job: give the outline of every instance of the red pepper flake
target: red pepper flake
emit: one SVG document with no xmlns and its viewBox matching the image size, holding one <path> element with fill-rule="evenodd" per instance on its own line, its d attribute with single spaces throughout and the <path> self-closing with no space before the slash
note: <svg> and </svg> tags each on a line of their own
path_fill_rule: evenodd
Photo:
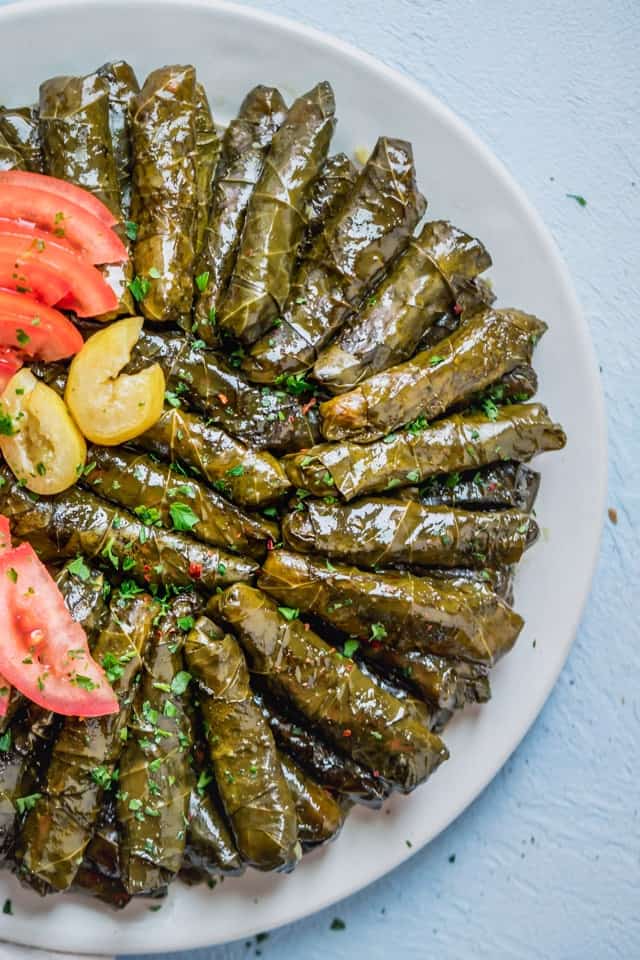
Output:
<svg viewBox="0 0 640 960">
<path fill-rule="evenodd" d="M 302 406 L 302 414 L 306 416 L 310 410 L 316 403 L 316 397 L 312 397 L 309 401 Z"/>
<path fill-rule="evenodd" d="M 196 579 L 200 579 L 202 575 L 202 565 L 198 563 L 192 562 L 189 567 L 189 574 L 191 578 Z"/>
<path fill-rule="evenodd" d="M 305 631 L 309 631 L 310 629 L 310 624 L 308 623 L 304 623 L 304 627 Z"/>
<path fill-rule="evenodd" d="M 376 769 L 377 770 L 373 770 L 372 773 L 375 778 L 379 778 L 380 774 L 378 770 Z"/>
<path fill-rule="evenodd" d="M 351 729 L 345 729 L 343 732 L 343 737 L 350 737 L 352 736 L 352 732 Z"/>
<path fill-rule="evenodd" d="M 150 582 L 151 578 L 151 569 L 150 565 L 145 563 L 143 566 L 143 577 L 146 582 Z"/>
<path fill-rule="evenodd" d="M 218 398 L 223 405 L 226 406 L 229 402 L 228 397 L 223 393 L 218 393 Z"/>
<path fill-rule="evenodd" d="M 296 423 L 295 422 L 295 419 L 293 415 L 294 414 L 290 414 L 288 418 L 288 422 L 292 424 Z"/>
<path fill-rule="evenodd" d="M 273 551 L 274 549 L 274 542 L 272 538 L 269 538 L 266 543 L 266 547 L 268 551 Z"/>
<path fill-rule="evenodd" d="M 376 640 L 372 640 L 371 642 L 370 640 L 370 645 L 371 649 L 376 650 L 382 649 L 383 645 L 380 641 Z"/>
<path fill-rule="evenodd" d="M 493 493 L 497 488 L 497 482 L 493 482 L 489 484 L 488 483 L 487 488 L 486 488 L 488 492 Z"/>
<path fill-rule="evenodd" d="M 463 310 L 462 306 L 458 303 L 456 302 L 453 307 L 453 311 L 456 315 L 460 315 L 464 311 Z"/>
</svg>

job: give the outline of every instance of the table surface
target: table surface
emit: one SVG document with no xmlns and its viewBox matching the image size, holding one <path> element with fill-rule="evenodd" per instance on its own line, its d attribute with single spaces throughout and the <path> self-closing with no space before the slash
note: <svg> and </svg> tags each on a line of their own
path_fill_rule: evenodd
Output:
<svg viewBox="0 0 640 960">
<path fill-rule="evenodd" d="M 254 5 L 315 26 L 350 41 L 418 80 L 466 120 L 511 170 L 550 227 L 568 263 L 599 354 L 608 408 L 610 468 L 609 503 L 616 513 L 606 524 L 593 592 L 567 665 L 535 726 L 492 784 L 445 833 L 384 879 L 332 909 L 259 939 L 180 955 L 180 960 L 235 960 L 256 956 L 281 960 L 401 957 L 421 957 L 528 960 L 629 960 L 640 956 L 640 834 L 637 762 L 640 758 L 640 697 L 637 680 L 638 560 L 633 544 L 640 519 L 637 468 L 640 464 L 639 352 L 640 248 L 637 237 L 640 208 L 640 73 L 637 43 L 640 35 L 640 4 L 635 0 L 463 0 L 259 0 Z M 586 207 L 566 195 L 571 193 L 585 197 Z"/>
</svg>

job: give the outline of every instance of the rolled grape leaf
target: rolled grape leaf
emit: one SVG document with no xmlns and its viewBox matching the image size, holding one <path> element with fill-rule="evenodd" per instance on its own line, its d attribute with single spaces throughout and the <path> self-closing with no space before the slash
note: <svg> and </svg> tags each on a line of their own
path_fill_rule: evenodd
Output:
<svg viewBox="0 0 640 960">
<path fill-rule="evenodd" d="M 160 365 L 166 377 L 167 389 L 174 403 L 183 403 L 197 411 L 235 437 L 256 449 L 269 449 L 277 453 L 291 452 L 315 444 L 320 438 L 318 407 L 282 390 L 251 385 L 218 354 L 202 348 L 203 343 L 173 334 L 145 331 L 136 345 L 126 372 L 134 373 L 154 362 Z M 88 325 L 82 325 L 88 331 Z"/>
<path fill-rule="evenodd" d="M 393 566 L 404 564 L 415 566 L 480 566 L 517 563 L 525 550 L 537 539 L 539 532 L 537 524 L 531 517 L 517 511 L 499 511 L 475 512 L 441 506 L 426 506 L 417 502 L 397 500 L 379 497 L 348 504 L 328 504 L 320 500 L 305 500 L 305 509 L 291 513 L 283 520 L 284 541 L 293 549 L 306 553 L 316 552 L 364 567 Z"/>
<path fill-rule="evenodd" d="M 482 243 L 445 221 L 432 221 L 425 225 L 418 237 L 412 238 L 406 251 L 402 254 L 362 308 L 329 346 L 322 351 L 314 366 L 314 378 L 333 393 L 341 393 L 354 388 L 364 380 L 411 357 L 425 332 L 455 304 L 457 286 L 461 279 L 472 279 L 491 265 L 491 259 Z"/>
<path fill-rule="evenodd" d="M 106 63 L 98 69 L 97 75 L 104 78 L 108 84 L 109 120 L 113 152 L 115 158 L 120 195 L 121 208 L 124 217 L 128 217 L 131 209 L 131 176 L 132 170 L 131 115 L 134 98 L 139 92 L 139 85 L 133 68 L 126 62 L 121 60 Z"/>
<path fill-rule="evenodd" d="M 329 440 L 353 439 L 359 442 L 369 442 L 380 438 L 421 416 L 429 420 L 441 416 L 447 409 L 463 403 L 518 365 L 530 361 L 535 344 L 546 329 L 546 325 L 532 315 L 515 310 L 489 310 L 475 314 L 456 332 L 430 350 L 418 354 L 410 360 L 382 372 L 362 383 L 354 390 L 323 403 L 320 408 L 323 434 Z"/>
<path fill-rule="evenodd" d="M 198 200 L 195 155 L 196 80 L 194 68 L 189 66 L 167 66 L 150 73 L 133 104 L 131 125 L 134 157 L 131 220 L 137 224 L 137 236 L 134 247 L 134 264 L 138 282 L 134 289 L 142 312 L 148 320 L 166 322 L 177 321 L 191 310 L 193 291 L 192 283 L 195 254 L 194 247 Z"/>
<path fill-rule="evenodd" d="M 184 528 L 183 515 L 188 514 L 191 536 L 205 543 L 260 559 L 266 554 L 268 540 L 276 543 L 279 538 L 279 527 L 263 518 L 246 514 L 213 490 L 196 480 L 179 475 L 169 467 L 147 456 L 122 448 L 112 448 L 91 446 L 88 451 L 88 463 L 82 479 L 83 485 L 94 490 L 97 495 L 131 511 L 142 521 L 171 530 Z"/>
<path fill-rule="evenodd" d="M 122 835 L 121 856 L 123 884 L 130 895 L 156 894 L 164 889 L 180 870 L 186 843 L 186 825 L 191 793 L 195 785 L 190 762 L 191 730 L 184 699 L 186 676 L 183 667 L 184 639 L 198 607 L 192 595 L 175 598 L 168 610 L 155 625 L 143 657 L 142 669 L 128 726 L 128 733 L 119 765 L 118 818 Z"/>
<path fill-rule="evenodd" d="M 225 330 L 246 344 L 252 343 L 266 331 L 283 311 L 289 294 L 292 272 L 306 224 L 305 203 L 312 184 L 325 162 L 334 126 L 335 103 L 332 88 L 324 81 L 295 101 L 282 124 L 274 135 L 263 169 L 249 200 L 237 255 L 229 287 L 220 307 L 220 323 Z"/>
<path fill-rule="evenodd" d="M 300 714 L 292 718 L 291 705 L 281 703 L 261 692 L 253 696 L 261 706 L 264 715 L 271 728 L 280 750 L 290 756 L 320 784 L 327 790 L 352 802 L 375 808 L 379 808 L 390 790 L 385 781 L 351 759 L 338 753 L 306 725 Z"/>
<path fill-rule="evenodd" d="M 490 589 L 509 605 L 513 604 L 514 565 L 495 567 L 472 568 L 468 567 L 434 567 L 428 569 L 428 576 L 437 580 L 443 580 L 450 583 L 475 584 L 480 584 Z M 419 575 L 426 574 L 424 570 L 409 567 L 407 571 Z"/>
<path fill-rule="evenodd" d="M 528 461 L 537 454 L 545 451 L 562 449 L 566 442 L 566 436 L 561 426 L 552 422 L 545 407 L 539 403 L 506 405 L 493 411 L 491 417 L 481 412 L 454 415 L 428 426 L 419 422 L 409 425 L 408 429 L 364 446 L 350 441 L 323 444 L 284 458 L 283 462 L 293 486 L 305 489 L 318 496 L 339 494 L 347 500 L 372 492 L 384 492 L 421 482 L 434 475 L 472 470 L 504 460 Z"/>
<path fill-rule="evenodd" d="M 358 174 L 357 169 L 346 154 L 340 153 L 329 157 L 313 184 L 311 194 L 307 203 L 305 213 L 307 225 L 298 254 L 300 260 L 304 259 L 317 235 L 332 216 L 336 214 L 355 184 Z"/>
<path fill-rule="evenodd" d="M 374 640 L 360 640 L 357 653 L 358 657 L 382 670 L 383 674 L 389 675 L 412 693 L 439 710 L 450 712 L 461 708 L 468 703 L 484 703 L 490 699 L 491 693 L 487 667 L 481 664 L 443 657 L 418 651 L 399 651 L 388 645 Z"/>
<path fill-rule="evenodd" d="M 40 88 L 39 124 L 43 155 L 44 172 L 86 189 L 104 203 L 119 221 L 123 218 L 117 165 L 111 137 L 110 118 L 109 84 L 106 78 L 93 74 L 86 77 L 58 77 L 45 81 Z M 127 263 L 106 265 L 100 268 L 106 281 L 118 297 L 119 307 L 102 320 L 133 312 L 134 302 L 129 287 L 132 276 L 131 264 Z"/>
<path fill-rule="evenodd" d="M 0 129 L 0 170 L 4 171 L 9 170 L 18 170 L 25 169 L 25 164 L 23 158 L 19 153 L 9 142 Z"/>
<path fill-rule="evenodd" d="M 56 715 L 39 707 L 20 695 L 14 716 L 0 738 L 0 858 L 7 857 L 13 843 L 18 813 L 26 808 L 29 802 L 17 803 L 37 792 L 39 779 L 48 762 L 49 747 L 56 728 Z M 103 625 L 107 609 L 105 597 L 105 583 L 102 575 L 79 560 L 66 565 L 56 578 L 56 583 L 74 621 L 82 625 L 91 644 Z"/>
<path fill-rule="evenodd" d="M 540 485 L 540 474 L 521 463 L 506 461 L 471 471 L 433 476 L 427 479 L 416 494 L 425 505 L 443 505 L 465 509 L 489 509 L 509 508 L 529 513 L 533 509 Z"/>
<path fill-rule="evenodd" d="M 279 375 L 300 373 L 312 367 L 319 352 L 340 328 L 365 294 L 408 241 L 427 204 L 417 188 L 411 146 L 404 141 L 381 138 L 347 198 L 316 238 L 305 259 L 296 272 L 281 323 L 257 342 L 242 365 L 250 378 L 262 382 L 274 382 Z"/>
<path fill-rule="evenodd" d="M 120 860 L 120 843 L 116 810 L 115 790 L 111 788 L 105 794 L 94 834 L 85 851 L 84 860 L 77 873 L 71 888 L 73 892 L 83 893 L 99 899 L 116 909 L 123 909 L 132 899 L 122 883 Z"/>
<path fill-rule="evenodd" d="M 197 204 L 195 234 L 195 252 L 197 257 L 202 248 L 208 223 L 213 193 L 213 179 L 220 153 L 220 143 L 204 86 L 200 83 L 196 83 L 195 144 L 195 159 Z"/>
<path fill-rule="evenodd" d="M 247 507 L 258 507 L 278 499 L 289 489 L 290 483 L 282 466 L 271 454 L 247 447 L 224 431 L 183 410 L 167 408 L 155 425 L 135 441 L 137 446 L 165 460 L 184 464 L 235 503 Z"/>
<path fill-rule="evenodd" d="M 285 779 L 288 785 L 296 807 L 299 841 L 305 850 L 318 846 L 336 838 L 342 827 L 345 819 L 345 814 L 339 803 L 325 790 L 311 779 L 292 759 L 285 754 L 279 753 L 280 761 Z"/>
<path fill-rule="evenodd" d="M 189 803 L 187 844 L 184 858 L 179 877 L 191 885 L 206 881 L 213 885 L 218 877 L 237 876 L 243 872 L 244 866 L 236 848 L 229 828 L 217 804 L 213 799 L 208 788 L 204 786 L 192 791 Z M 205 771 L 205 777 L 213 776 Z"/>
<path fill-rule="evenodd" d="M 114 507 L 85 491 L 75 488 L 55 497 L 33 501 L 26 490 L 3 467 L 0 473 L 7 481 L 0 489 L 0 511 L 11 520 L 15 542 L 29 541 L 45 562 L 82 555 L 109 570 L 137 581 L 142 587 L 197 588 L 213 592 L 218 586 L 253 577 L 258 564 L 223 550 L 199 543 L 183 533 L 163 530 Z M 179 515 L 181 529 L 187 529 L 192 521 L 188 506 L 184 503 Z"/>
<path fill-rule="evenodd" d="M 353 759 L 379 774 L 403 792 L 408 792 L 425 780 L 449 756 L 442 741 L 415 718 L 409 707 L 378 686 L 352 662 L 342 657 L 335 649 L 297 619 L 294 608 L 281 607 L 260 591 L 237 584 L 216 598 L 220 616 L 234 629 L 247 655 L 251 670 L 268 678 L 321 733 Z"/>
<path fill-rule="evenodd" d="M 213 187 L 213 200 L 204 239 L 204 246 L 196 271 L 196 297 L 194 313 L 194 332 L 209 345 L 218 345 L 217 320 L 222 300 L 232 273 L 247 208 L 253 189 L 263 170 L 265 157 L 275 132 L 282 124 L 286 116 L 286 105 L 277 89 L 258 85 L 246 95 L 236 118 L 227 127 L 222 141 L 219 165 Z"/>
<path fill-rule="evenodd" d="M 232 827 L 238 850 L 245 861 L 260 870 L 291 870 L 299 858 L 295 806 L 284 778 L 272 734 L 252 696 L 246 663 L 236 640 L 205 618 L 200 618 L 186 640 L 186 658 L 189 670 L 201 687 L 200 706 L 212 764 L 221 798 Z"/>
<path fill-rule="evenodd" d="M 122 733 L 127 727 L 134 691 L 134 680 L 141 666 L 143 651 L 159 608 L 147 594 L 125 600 L 116 594 L 111 604 L 109 621 L 98 637 L 92 654 L 99 662 L 105 664 L 120 704 L 120 713 L 91 719 L 65 718 L 52 750 L 51 761 L 39 794 L 25 820 L 17 840 L 16 859 L 23 879 L 46 885 L 54 890 L 67 890 L 73 883 L 100 814 L 104 791 L 112 782 L 116 765 L 124 744 Z"/>
<path fill-rule="evenodd" d="M 38 119 L 38 106 L 26 106 L 10 109 L 0 108 L 0 131 L 10 145 L 22 158 L 25 168 L 31 172 L 43 173 L 43 161 Z"/>
<path fill-rule="evenodd" d="M 485 663 L 491 665 L 511 649 L 523 627 L 523 620 L 502 600 L 483 584 L 414 576 L 409 573 L 365 572 L 353 567 L 338 565 L 278 549 L 269 555 L 259 579 L 259 586 L 277 600 L 307 614 L 314 614 L 354 638 L 379 640 L 402 651 L 409 649 Z"/>
</svg>

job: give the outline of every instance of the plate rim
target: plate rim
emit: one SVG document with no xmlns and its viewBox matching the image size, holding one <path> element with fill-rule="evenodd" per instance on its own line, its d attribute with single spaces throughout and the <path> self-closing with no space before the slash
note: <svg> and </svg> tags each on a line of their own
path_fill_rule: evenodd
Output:
<svg viewBox="0 0 640 960">
<path fill-rule="evenodd" d="M 576 603 L 567 641 L 555 669 L 534 703 L 529 705 L 526 721 L 516 740 L 494 758 L 485 773 L 459 803 L 452 802 L 450 817 L 435 832 L 408 850 L 400 850 L 390 865 L 387 860 L 381 870 L 373 870 L 366 883 L 356 882 L 346 891 L 316 899 L 310 909 L 292 903 L 268 929 L 275 929 L 312 915 L 362 890 L 397 868 L 451 826 L 478 798 L 517 749 L 538 718 L 563 669 L 583 618 L 599 558 L 605 517 L 608 473 L 608 448 L 606 407 L 595 347 L 587 320 L 574 287 L 568 267 L 558 245 L 535 206 L 510 171 L 470 125 L 420 82 L 351 43 L 323 30 L 268 11 L 242 5 L 231 0 L 133 0 L 132 5 L 153 8 L 160 6 L 189 7 L 203 11 L 216 9 L 255 25 L 263 23 L 330 48 L 359 63 L 387 81 L 401 87 L 424 104 L 427 110 L 438 115 L 481 154 L 488 167 L 524 211 L 545 252 L 556 264 L 559 282 L 575 316 L 590 386 L 595 418 L 592 423 L 594 444 L 600 454 L 589 470 L 594 499 L 594 514 L 590 561 L 580 602 Z M 109 0 L 12 0 L 0 8 L 0 29 L 6 21 L 24 19 L 27 23 L 40 12 L 47 12 L 53 8 L 80 9 L 85 13 L 94 8 L 110 8 Z M 227 939 L 211 939 L 211 935 L 200 936 L 192 930 L 190 939 L 171 942 L 168 951 L 189 950 L 231 942 Z M 27 946 L 41 946 L 24 937 L 3 930 L 3 939 Z M 158 953 L 156 945 L 135 946 L 136 954 Z M 263 923 L 247 927 L 246 938 L 254 935 L 266 927 Z M 65 950 L 64 940 L 58 940 L 51 949 Z M 110 952 L 93 954 L 106 957 Z"/>
</svg>

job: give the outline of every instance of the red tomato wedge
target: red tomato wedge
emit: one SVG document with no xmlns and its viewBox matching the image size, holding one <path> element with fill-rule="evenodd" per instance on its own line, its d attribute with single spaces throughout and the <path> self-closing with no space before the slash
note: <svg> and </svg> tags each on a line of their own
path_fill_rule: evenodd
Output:
<svg viewBox="0 0 640 960">
<path fill-rule="evenodd" d="M 71 321 L 60 312 L 44 305 L 40 304 L 21 294 L 0 291 L 0 346 L 13 348 L 21 351 L 27 356 L 49 362 L 66 358 L 75 355 L 83 347 L 83 338 Z"/>
<path fill-rule="evenodd" d="M 74 622 L 55 583 L 29 544 L 24 543 L 0 556 L 0 609 L 4 612 L 0 631 L 0 673 L 22 693 L 41 707 L 66 716 L 91 717 L 116 713 L 119 708 L 118 701 L 102 669 L 91 657 L 85 632 L 79 624 Z"/>
<path fill-rule="evenodd" d="M 43 231 L 29 225 L 0 220 L 0 256 L 13 256 L 28 277 L 27 266 L 38 265 L 43 269 L 55 274 L 65 282 L 66 290 L 48 305 L 60 303 L 61 308 L 72 309 L 81 317 L 99 316 L 116 308 L 118 301 L 116 295 L 97 268 L 84 261 L 74 249 Z M 44 303 L 49 302 L 40 296 Z M 4 286 L 0 279 L 0 287 Z"/>
<path fill-rule="evenodd" d="M 64 298 L 69 291 L 70 285 L 62 273 L 52 271 L 46 264 L 36 258 L 17 258 L 5 245 L 0 238 L 0 289 L 22 293 L 38 301 L 50 306 L 55 304 Z"/>
<path fill-rule="evenodd" d="M 118 221 L 107 206 L 85 189 L 63 180 L 47 175 L 16 170 L 0 172 L 0 185 L 17 186 L 40 190 L 51 193 L 80 207 L 92 214 L 108 227 L 114 226 Z"/>
<path fill-rule="evenodd" d="M 0 555 L 12 549 L 9 520 L 0 514 Z M 11 687 L 4 677 L 0 675 L 0 717 L 6 716 L 8 708 L 11 692 Z"/>
<path fill-rule="evenodd" d="M 48 231 L 55 236 L 66 240 L 77 249 L 93 264 L 102 264 L 124 262 L 128 257 L 127 250 L 117 234 L 98 218 L 83 208 L 53 193 L 28 187 L 0 184 L 0 217 L 5 219 L 26 221 Z"/>
<path fill-rule="evenodd" d="M 9 348 L 0 347 L 0 394 L 2 394 L 11 378 L 22 368 L 23 364 L 22 360 L 15 351 Z"/>
</svg>

